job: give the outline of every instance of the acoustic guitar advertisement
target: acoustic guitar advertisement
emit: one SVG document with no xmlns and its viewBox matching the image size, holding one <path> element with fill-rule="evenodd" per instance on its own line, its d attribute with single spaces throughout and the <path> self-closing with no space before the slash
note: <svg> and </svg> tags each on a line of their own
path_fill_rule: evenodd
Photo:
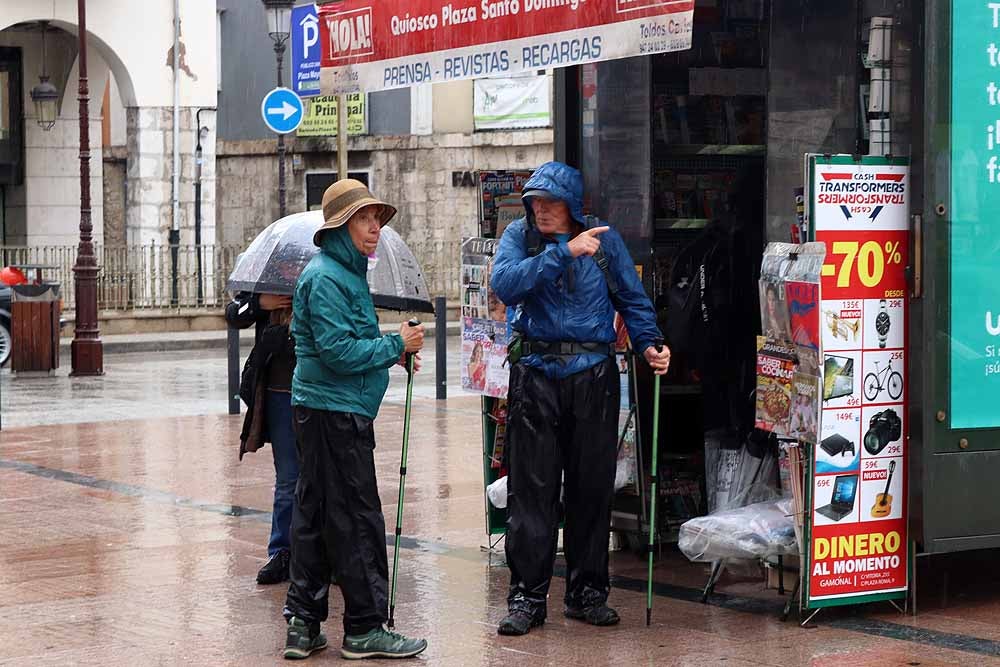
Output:
<svg viewBox="0 0 1000 667">
<path fill-rule="evenodd" d="M 814 239 L 826 245 L 820 316 L 822 340 L 821 423 L 811 472 L 810 529 L 805 578 L 807 607 L 814 608 L 904 597 L 908 586 L 907 485 L 907 285 L 905 269 L 908 263 L 910 176 L 906 160 L 883 158 L 854 159 L 850 156 L 808 156 L 809 220 Z"/>
</svg>

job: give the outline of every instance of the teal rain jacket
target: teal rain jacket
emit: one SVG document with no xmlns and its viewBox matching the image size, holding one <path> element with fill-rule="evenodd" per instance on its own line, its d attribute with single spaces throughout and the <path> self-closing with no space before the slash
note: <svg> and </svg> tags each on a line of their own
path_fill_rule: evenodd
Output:
<svg viewBox="0 0 1000 667">
<path fill-rule="evenodd" d="M 376 417 L 389 382 L 388 369 L 400 360 L 404 347 L 400 334 L 381 335 L 367 280 L 367 259 L 355 248 L 346 225 L 323 233 L 320 251 L 305 268 L 297 284 L 293 305 L 292 333 L 295 340 L 297 361 L 292 384 L 292 404 L 315 409 L 358 414 L 372 419 Z"/>
</svg>

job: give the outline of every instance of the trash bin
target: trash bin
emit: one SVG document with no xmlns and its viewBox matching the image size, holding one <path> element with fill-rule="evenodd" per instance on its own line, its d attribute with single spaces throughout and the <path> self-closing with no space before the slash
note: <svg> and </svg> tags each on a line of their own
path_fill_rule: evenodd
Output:
<svg viewBox="0 0 1000 667">
<path fill-rule="evenodd" d="M 60 321 L 60 286 L 56 283 L 12 285 L 11 319 L 12 337 L 11 371 L 15 373 L 24 372 L 54 372 L 59 365 Z"/>
</svg>

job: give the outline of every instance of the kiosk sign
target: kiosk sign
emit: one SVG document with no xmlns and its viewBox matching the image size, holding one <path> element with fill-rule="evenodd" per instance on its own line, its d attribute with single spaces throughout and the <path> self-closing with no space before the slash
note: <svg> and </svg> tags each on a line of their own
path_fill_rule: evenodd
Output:
<svg viewBox="0 0 1000 667">
<path fill-rule="evenodd" d="M 466 79 L 513 76 L 534 71 L 643 55 L 690 49 L 692 39 L 694 0 L 483 0 L 459 2 L 440 0 L 348 0 L 322 5 L 319 12 L 322 59 L 321 84 L 325 94 L 381 90 Z"/>
<path fill-rule="evenodd" d="M 826 244 L 827 254 L 822 270 L 821 326 L 822 332 L 822 418 L 810 471 L 806 573 L 808 607 L 818 607 L 903 597 L 908 586 L 907 489 L 907 287 L 905 268 L 908 264 L 910 177 L 905 159 L 809 156 L 810 220 L 815 239 Z"/>
</svg>

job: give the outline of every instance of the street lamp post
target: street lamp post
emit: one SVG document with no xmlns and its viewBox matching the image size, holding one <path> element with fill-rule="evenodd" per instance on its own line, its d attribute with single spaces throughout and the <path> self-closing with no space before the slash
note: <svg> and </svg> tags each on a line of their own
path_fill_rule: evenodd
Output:
<svg viewBox="0 0 1000 667">
<path fill-rule="evenodd" d="M 294 0 L 262 0 L 266 10 L 268 25 L 268 33 L 274 44 L 277 66 L 277 87 L 283 87 L 284 54 L 291 27 L 291 16 Z M 279 178 L 278 188 L 279 206 L 279 218 L 286 217 L 286 147 L 284 135 L 278 134 L 277 143 Z"/>
<path fill-rule="evenodd" d="M 76 262 L 73 268 L 76 300 L 76 318 L 74 338 L 71 345 L 72 376 L 94 376 L 103 374 L 103 349 L 98 325 L 97 308 L 97 279 L 98 267 L 92 237 L 89 129 L 89 96 L 87 66 L 86 0 L 78 0 L 79 66 L 80 193 L 80 237 Z"/>
</svg>

